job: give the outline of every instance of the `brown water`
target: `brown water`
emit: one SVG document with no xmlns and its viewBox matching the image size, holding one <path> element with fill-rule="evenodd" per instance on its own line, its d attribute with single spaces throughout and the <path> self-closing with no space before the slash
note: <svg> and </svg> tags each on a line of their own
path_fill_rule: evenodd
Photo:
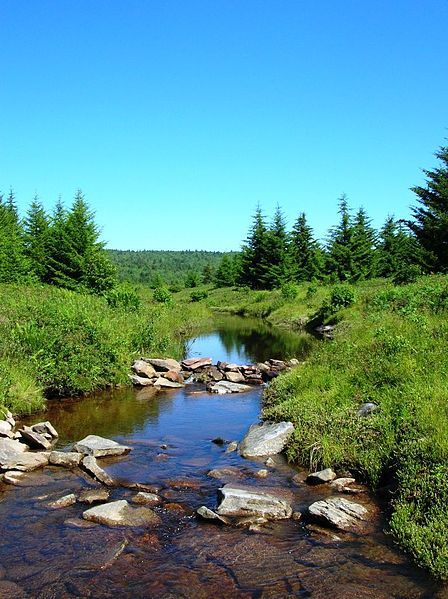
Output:
<svg viewBox="0 0 448 599">
<path fill-rule="evenodd" d="M 107 471 L 122 482 L 140 482 L 158 487 L 164 504 L 157 509 L 163 525 L 152 529 L 109 528 L 98 524 L 91 528 L 72 528 L 66 519 L 81 517 L 85 505 L 78 503 L 62 510 L 48 510 L 47 502 L 91 486 L 82 474 L 51 466 L 29 475 L 23 487 L 0 486 L 0 597 L 70 598 L 74 597 L 115 598 L 204 598 L 215 597 L 280 598 L 284 597 L 341 598 L 426 598 L 447 596 L 394 547 L 382 531 L 384 524 L 379 514 L 368 534 L 360 535 L 332 532 L 292 520 L 272 523 L 257 532 L 199 522 L 193 514 L 201 504 L 213 508 L 221 482 L 206 475 L 211 468 L 234 466 L 239 472 L 238 482 L 263 487 L 284 487 L 298 510 L 329 493 L 326 489 L 294 484 L 291 479 L 298 471 L 279 459 L 266 480 L 253 476 L 264 465 L 262 461 L 244 460 L 237 453 L 225 454 L 225 447 L 210 442 L 216 436 L 239 441 L 250 424 L 257 421 L 260 411 L 261 389 L 237 396 L 218 396 L 205 394 L 202 386 L 192 384 L 182 390 L 154 395 L 151 391 L 116 390 L 82 399 L 53 402 L 46 416 L 60 432 L 59 448 L 69 448 L 73 442 L 92 432 L 131 445 L 134 451 L 120 459 L 100 461 Z M 216 360 L 251 362 L 261 358 L 300 354 L 308 340 L 233 318 L 217 327 L 217 332 L 200 337 L 190 344 L 189 355 L 210 355 Z M 111 491 L 111 499 L 131 498 L 136 492 L 122 486 Z"/>
</svg>

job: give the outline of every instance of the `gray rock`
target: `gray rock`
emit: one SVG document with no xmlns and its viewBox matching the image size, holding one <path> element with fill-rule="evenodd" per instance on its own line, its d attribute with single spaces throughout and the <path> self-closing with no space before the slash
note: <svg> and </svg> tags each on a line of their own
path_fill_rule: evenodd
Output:
<svg viewBox="0 0 448 599">
<path fill-rule="evenodd" d="M 12 414 L 9 410 L 7 410 L 3 412 L 4 417 L 4 421 L 5 419 L 13 428 L 16 424 L 16 422 Z"/>
<path fill-rule="evenodd" d="M 139 492 L 132 499 L 133 503 L 151 505 L 155 505 L 161 503 L 161 498 L 157 494 L 146 492 Z"/>
<path fill-rule="evenodd" d="M 199 358 L 194 358 L 186 359 L 182 361 L 182 366 L 185 370 L 194 371 L 198 369 L 203 367 L 212 365 L 212 359 L 209 357 L 203 357 Z"/>
<path fill-rule="evenodd" d="M 223 380 L 224 376 L 222 372 L 215 366 L 210 366 L 212 367 L 208 368 L 206 372 L 208 377 L 212 380 L 216 382 Z"/>
<path fill-rule="evenodd" d="M 307 483 L 310 484 L 315 485 L 327 483 L 333 481 L 336 477 L 335 472 L 330 468 L 326 468 L 326 469 L 309 474 L 306 480 Z"/>
<path fill-rule="evenodd" d="M 59 437 L 58 433 L 51 423 L 52 422 L 47 421 L 43 422 L 34 424 L 31 428 L 33 431 L 43 435 L 48 435 L 52 438 L 57 438 Z"/>
<path fill-rule="evenodd" d="M 285 362 L 281 360 L 271 359 L 270 358 L 269 362 L 271 365 L 272 369 L 282 371 L 280 370 L 285 370 L 287 367 Z"/>
<path fill-rule="evenodd" d="M 294 367 L 300 365 L 300 361 L 299 360 L 295 358 L 292 358 L 286 362 L 287 366 L 292 367 Z"/>
<path fill-rule="evenodd" d="M 24 453 L 18 453 L 11 457 L 9 460 L 2 463 L 2 468 L 5 470 L 16 470 L 24 472 L 32 471 L 47 465 L 49 461 L 49 452 L 26 452 Z"/>
<path fill-rule="evenodd" d="M 225 373 L 225 376 L 226 380 L 235 383 L 244 383 L 245 381 L 245 376 L 240 372 L 232 372 L 230 371 Z"/>
<path fill-rule="evenodd" d="M 9 438 L 13 438 L 12 427 L 10 423 L 4 420 L 0 420 L 0 436 Z"/>
<path fill-rule="evenodd" d="M 49 458 L 49 463 L 53 465 L 57 465 L 62 466 L 68 468 L 73 468 L 78 466 L 83 458 L 83 454 L 75 452 L 51 451 Z"/>
<path fill-rule="evenodd" d="M 151 509 L 144 507 L 137 508 L 130 506 L 126 500 L 119 500 L 90 508 L 83 513 L 83 518 L 86 520 L 110 526 L 140 526 L 157 525 L 161 522 L 159 516 L 154 513 Z"/>
<path fill-rule="evenodd" d="M 343 478 L 337 478 L 333 480 L 330 484 L 330 487 L 338 492 L 346 492 L 347 489 L 350 490 L 349 488 L 351 484 L 355 483 L 355 478 L 345 477 Z"/>
<path fill-rule="evenodd" d="M 147 378 L 136 375 L 129 375 L 129 377 L 133 385 L 139 387 L 150 387 L 154 386 L 154 379 Z"/>
<path fill-rule="evenodd" d="M 181 388 L 185 385 L 174 381 L 172 381 L 162 376 L 161 376 L 154 381 L 154 386 L 158 386 L 162 388 Z"/>
<path fill-rule="evenodd" d="M 221 501 L 216 511 L 221 516 L 239 517 L 254 516 L 260 516 L 269 519 L 282 519 L 289 518 L 292 513 L 292 508 L 288 502 L 271 494 L 263 492 L 257 489 L 250 490 L 245 487 L 237 487 L 230 485 L 226 485 L 219 490 Z"/>
<path fill-rule="evenodd" d="M 267 469 L 261 469 L 255 472 L 255 476 L 258 478 L 265 478 L 267 477 L 269 473 Z"/>
<path fill-rule="evenodd" d="M 216 383 L 207 387 L 207 390 L 213 393 L 221 394 L 221 395 L 225 394 L 240 393 L 250 391 L 252 390 L 252 387 L 248 385 L 245 385 L 222 380 Z"/>
<path fill-rule="evenodd" d="M 130 447 L 122 445 L 114 441 L 95 435 L 89 435 L 74 445 L 74 450 L 85 455 L 91 455 L 95 457 L 114 456 L 122 455 L 128 453 L 131 449 Z"/>
<path fill-rule="evenodd" d="M 370 402 L 361 405 L 357 411 L 357 415 L 361 417 L 365 417 L 368 416 L 378 409 L 379 406 L 377 404 Z"/>
<path fill-rule="evenodd" d="M 231 453 L 237 450 L 238 448 L 238 443 L 235 441 L 233 441 L 228 444 L 225 454 L 226 453 Z"/>
<path fill-rule="evenodd" d="M 336 528 L 347 531 L 356 530 L 365 519 L 368 511 L 364 506 L 339 497 L 333 497 L 325 500 L 318 501 L 309 506 L 308 510 L 310 515 L 319 521 Z"/>
<path fill-rule="evenodd" d="M 30 427 L 25 426 L 18 431 L 22 436 L 25 441 L 30 447 L 34 448 L 47 450 L 51 448 L 51 442 L 47 439 L 41 434 L 32 430 Z"/>
<path fill-rule="evenodd" d="M 168 359 L 146 358 L 142 358 L 142 360 L 146 361 L 154 367 L 156 371 L 167 371 L 174 370 L 180 372 L 182 369 L 180 363 L 173 359 Z"/>
<path fill-rule="evenodd" d="M 257 527 L 262 526 L 268 523 L 268 519 L 261 516 L 249 516 L 239 519 L 236 523 L 238 527 L 248 527 L 250 530 L 253 527 Z"/>
<path fill-rule="evenodd" d="M 204 519 L 209 520 L 220 522 L 224 524 L 229 524 L 230 522 L 228 519 L 218 514 L 205 506 L 200 506 L 202 507 L 198 508 L 197 513 L 200 517 Z"/>
<path fill-rule="evenodd" d="M 15 471 L 4 472 L 6 473 L 3 476 L 3 482 L 7 484 L 10 484 L 16 486 L 21 486 L 24 480 L 27 476 L 25 472 Z"/>
<path fill-rule="evenodd" d="M 240 445 L 240 452 L 242 456 L 248 458 L 270 455 L 274 455 L 281 452 L 284 448 L 289 438 L 295 429 L 291 422 L 281 422 L 273 424 L 265 423 L 260 425 L 256 424 L 251 427 Z"/>
<path fill-rule="evenodd" d="M 78 502 L 91 504 L 95 503 L 104 502 L 108 500 L 110 494 L 108 490 L 100 488 L 101 489 L 86 489 L 81 492 L 78 498 Z"/>
<path fill-rule="evenodd" d="M 64 525 L 68 526 L 72 528 L 83 529 L 89 529 L 98 526 L 98 524 L 94 522 L 90 522 L 86 520 L 84 520 L 80 518 L 69 518 L 64 521 Z"/>
<path fill-rule="evenodd" d="M 98 464 L 96 458 L 92 456 L 86 456 L 82 461 L 82 465 L 86 472 L 103 484 L 107 486 L 114 486 L 115 482 Z"/>
<path fill-rule="evenodd" d="M 24 444 L 19 442 L 19 441 L 7 438 L 0 438 L 0 468 L 2 468 L 4 463 L 6 463 L 17 456 L 17 455 L 27 451 L 28 447 Z"/>
<path fill-rule="evenodd" d="M 157 377 L 156 371 L 153 366 L 144 360 L 140 359 L 139 360 L 135 360 L 132 366 L 132 369 L 138 377 L 148 378 L 149 379 Z"/>
<path fill-rule="evenodd" d="M 270 457 L 265 461 L 265 465 L 271 468 L 276 467 L 276 462 Z"/>
<path fill-rule="evenodd" d="M 220 479 L 230 477 L 241 477 L 241 472 L 235 467 L 229 467 L 225 468 L 212 469 L 206 475 L 216 479 Z"/>
<path fill-rule="evenodd" d="M 76 503 L 77 499 L 76 495 L 72 493 L 62 497 L 48 504 L 49 509 L 59 509 L 68 507 Z"/>
</svg>

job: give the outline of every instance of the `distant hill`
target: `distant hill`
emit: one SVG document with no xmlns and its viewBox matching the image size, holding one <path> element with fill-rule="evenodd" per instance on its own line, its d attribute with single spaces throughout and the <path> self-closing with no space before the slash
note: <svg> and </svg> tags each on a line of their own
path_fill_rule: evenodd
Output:
<svg viewBox="0 0 448 599">
<path fill-rule="evenodd" d="M 106 250 L 111 259 L 117 267 L 119 279 L 125 281 L 153 286 L 160 284 L 161 279 L 168 284 L 184 285 L 185 280 L 190 273 L 197 273 L 214 272 L 225 254 L 231 256 L 235 252 L 220 252 L 189 250 L 181 251 L 170 251 L 148 250 L 139 251 L 125 250 Z"/>
</svg>

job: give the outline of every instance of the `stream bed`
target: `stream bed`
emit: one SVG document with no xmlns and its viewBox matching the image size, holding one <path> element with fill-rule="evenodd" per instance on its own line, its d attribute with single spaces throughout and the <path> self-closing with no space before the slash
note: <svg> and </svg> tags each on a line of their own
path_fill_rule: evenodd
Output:
<svg viewBox="0 0 448 599">
<path fill-rule="evenodd" d="M 214 509 L 218 487 L 229 481 L 260 487 L 283 487 L 292 497 L 294 509 L 302 511 L 313 502 L 330 495 L 327 486 L 314 487 L 292 481 L 293 475 L 304 480 L 307 474 L 290 466 L 278 455 L 266 479 L 256 477 L 265 460 L 245 460 L 236 452 L 226 454 L 226 446 L 211 442 L 217 437 L 240 441 L 250 425 L 259 420 L 262 388 L 241 394 L 219 396 L 206 393 L 203 385 L 193 383 L 179 390 L 154 393 L 153 389 L 117 389 L 80 399 L 52 401 L 43 419 L 50 420 L 60 434 L 56 448 L 65 450 L 90 433 L 113 439 L 133 447 L 130 454 L 119 458 L 99 460 L 102 467 L 124 485 L 112 489 L 110 500 L 131 499 L 137 492 L 127 487 L 131 482 L 154 486 L 164 500 L 156 509 L 163 523 L 153 528 L 112 528 L 100 525 L 81 527 L 72 525 L 88 506 L 79 503 L 54 511 L 47 507 L 52 500 L 93 486 L 82 474 L 53 466 L 28 474 L 22 486 L 0 485 L 0 597 L 56 599 L 78 597 L 109 598 L 280 598 L 287 597 L 400 599 L 446 597 L 445 591 L 436 585 L 391 543 L 383 531 L 385 524 L 374 498 L 366 498 L 377 515 L 371 531 L 363 535 L 337 532 L 293 520 L 270 523 L 257 532 L 200 521 L 194 513 L 202 504 Z M 189 356 L 210 356 L 216 360 L 249 364 L 269 358 L 303 357 L 310 340 L 305 337 L 275 330 L 256 322 L 235 318 L 222 319 L 215 331 L 190 341 Z M 236 478 L 218 480 L 206 475 L 211 469 L 235 468 Z M 37 415 L 23 422 L 32 423 L 42 419 Z"/>
</svg>

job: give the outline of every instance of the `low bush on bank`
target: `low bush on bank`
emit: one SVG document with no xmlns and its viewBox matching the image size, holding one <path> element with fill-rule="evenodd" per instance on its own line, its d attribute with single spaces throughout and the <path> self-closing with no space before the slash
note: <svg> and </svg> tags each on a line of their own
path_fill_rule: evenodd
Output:
<svg viewBox="0 0 448 599">
<path fill-rule="evenodd" d="M 265 394 L 264 417 L 291 420 L 297 425 L 294 437 L 288 448 L 288 458 L 314 469 L 329 466 L 351 470 L 374 487 L 392 484 L 390 529 L 399 544 L 412 554 L 418 563 L 440 578 L 448 578 L 448 393 L 448 276 L 421 277 L 416 283 L 403 286 L 364 284 L 355 290 L 358 298 L 354 304 L 343 306 L 343 315 L 332 341 L 324 341 L 311 355 L 305 365 L 277 379 Z M 378 404 L 378 409 L 366 418 L 357 415 L 358 407 L 367 402 Z"/>
<path fill-rule="evenodd" d="M 80 394 L 118 383 L 127 383 L 130 363 L 138 355 L 151 354 L 181 357 L 184 350 L 184 340 L 195 320 L 202 315 L 199 307 L 154 304 L 151 298 L 144 295 L 138 298 L 135 291 L 124 290 L 120 295 L 103 297 L 87 295 L 47 286 L 0 285 L 0 406 L 5 406 L 15 413 L 31 412 L 44 408 L 45 397 Z"/>
</svg>

